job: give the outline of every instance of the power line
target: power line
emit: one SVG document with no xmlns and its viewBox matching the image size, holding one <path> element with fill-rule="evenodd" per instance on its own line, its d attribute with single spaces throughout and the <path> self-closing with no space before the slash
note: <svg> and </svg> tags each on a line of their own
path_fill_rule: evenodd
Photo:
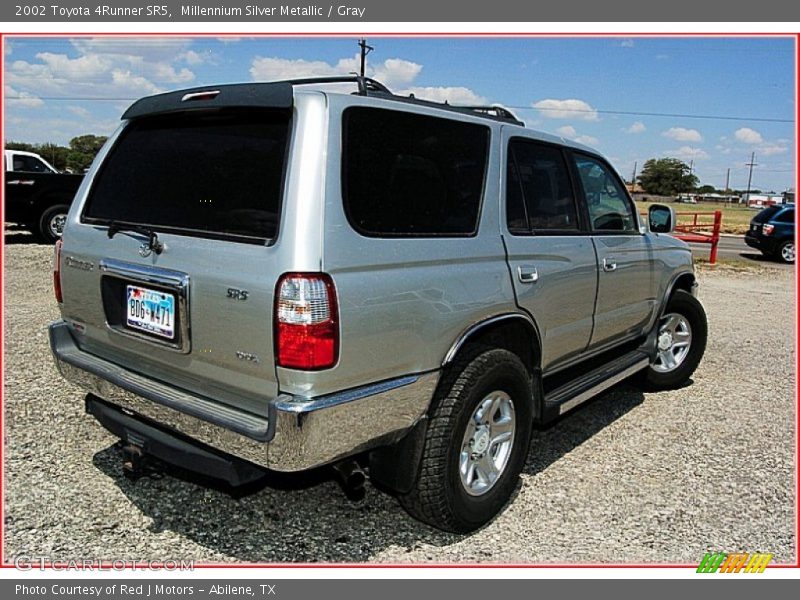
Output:
<svg viewBox="0 0 800 600">
<path fill-rule="evenodd" d="M 617 110 L 564 108 L 552 109 L 540 109 L 535 107 L 498 103 L 507 108 L 545 112 L 550 111 L 584 113 L 596 113 L 614 115 L 659 117 L 713 120 L 789 123 L 794 123 L 794 120 L 763 117 L 750 117 L 715 115 L 707 115 L 676 113 L 666 113 L 643 111 L 621 111 Z M 15 96 L 3 96 L 7 100 L 17 100 L 28 101 L 37 99 L 45 101 L 133 101 L 139 99 L 136 97 L 99 97 L 77 96 L 68 97 L 52 96 L 33 96 L 29 97 Z"/>
<path fill-rule="evenodd" d="M 549 112 L 558 112 L 595 113 L 615 115 L 661 117 L 715 120 L 746 121 L 765 122 L 794 123 L 793 119 L 784 119 L 760 117 L 747 117 L 712 115 L 706 115 L 675 113 L 667 113 L 636 111 L 625 111 L 594 109 L 562 108 L 540 108 L 528 106 L 510 105 L 503 104 L 504 107 L 522 110 L 536 110 L 544 113 Z"/>
</svg>

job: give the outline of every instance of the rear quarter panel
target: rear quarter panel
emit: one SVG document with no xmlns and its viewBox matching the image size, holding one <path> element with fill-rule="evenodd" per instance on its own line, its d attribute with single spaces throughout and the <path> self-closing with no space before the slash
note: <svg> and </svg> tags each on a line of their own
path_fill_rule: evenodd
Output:
<svg viewBox="0 0 800 600">
<path fill-rule="evenodd" d="M 341 186 L 342 109 L 359 103 L 359 99 L 330 96 L 328 158 L 325 184 L 323 251 L 322 270 L 330 274 L 336 285 L 340 315 L 341 348 L 338 364 L 333 369 L 312 373 L 300 372 L 279 368 L 278 373 L 282 391 L 313 396 L 400 376 L 439 368 L 449 348 L 468 327 L 492 315 L 517 311 L 498 224 L 499 192 L 499 157 L 498 128 L 493 129 L 483 202 L 477 236 L 467 238 L 373 238 L 360 235 L 350 226 L 344 211 Z M 403 110 L 395 103 L 387 103 L 387 108 Z"/>
</svg>

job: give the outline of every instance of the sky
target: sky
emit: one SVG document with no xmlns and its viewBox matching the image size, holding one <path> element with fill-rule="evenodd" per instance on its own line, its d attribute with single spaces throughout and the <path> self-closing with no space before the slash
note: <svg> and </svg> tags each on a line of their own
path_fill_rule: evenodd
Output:
<svg viewBox="0 0 800 600">
<path fill-rule="evenodd" d="M 746 188 L 750 158 L 756 152 L 752 188 L 779 192 L 795 186 L 796 153 L 795 142 L 795 43 L 793 38 L 621 38 L 369 38 L 374 50 L 368 57 L 368 73 L 396 92 L 454 104 L 499 103 L 509 108 L 530 127 L 582 142 L 605 154 L 626 180 L 650 158 L 675 157 L 691 164 L 701 183 L 723 188 L 729 168 L 731 188 Z M 356 39 L 344 38 L 186 38 L 158 37 L 42 38 L 6 37 L 4 52 L 4 138 L 8 141 L 67 143 L 74 136 L 85 134 L 109 135 L 118 125 L 120 115 L 131 102 L 144 95 L 201 85 L 349 73 L 358 69 Z"/>
</svg>

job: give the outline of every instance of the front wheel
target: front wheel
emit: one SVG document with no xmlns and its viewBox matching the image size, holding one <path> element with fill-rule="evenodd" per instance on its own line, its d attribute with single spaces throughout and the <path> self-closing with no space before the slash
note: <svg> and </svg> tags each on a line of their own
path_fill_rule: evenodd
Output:
<svg viewBox="0 0 800 600">
<path fill-rule="evenodd" d="M 658 325 L 656 358 L 644 373 L 645 382 L 648 387 L 655 389 L 674 389 L 684 384 L 693 374 L 704 354 L 707 338 L 707 318 L 702 304 L 688 292 L 678 289 L 672 296 Z"/>
<path fill-rule="evenodd" d="M 69 209 L 69 205 L 55 205 L 44 211 L 39 220 L 38 227 L 38 231 L 35 232 L 44 242 L 52 244 L 61 238 L 66 221 Z"/>
<path fill-rule="evenodd" d="M 434 401 L 417 478 L 410 492 L 400 496 L 401 503 L 412 516 L 443 530 L 458 533 L 473 531 L 492 519 L 504 506 L 514 490 L 527 456 L 532 424 L 530 375 L 521 361 L 515 354 L 503 349 L 487 349 L 459 359 L 442 381 Z"/>
</svg>

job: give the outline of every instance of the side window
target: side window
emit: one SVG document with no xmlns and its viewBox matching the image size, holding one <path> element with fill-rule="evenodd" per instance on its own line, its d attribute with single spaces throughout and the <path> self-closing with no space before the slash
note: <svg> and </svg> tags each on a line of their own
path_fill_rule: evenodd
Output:
<svg viewBox="0 0 800 600">
<path fill-rule="evenodd" d="M 392 110 L 359 107 L 347 109 L 344 115 L 344 142 L 342 175 L 344 208 L 351 225 L 361 234 L 372 237 L 458 237 L 474 235 L 477 231 L 488 156 L 489 128 L 481 125 Z"/>
<path fill-rule="evenodd" d="M 794 223 L 795 219 L 794 211 L 793 209 L 789 209 L 782 212 L 776 217 L 775 221 L 783 223 Z"/>
<path fill-rule="evenodd" d="M 34 157 L 22 155 L 15 155 L 13 158 L 13 170 L 21 172 L 33 172 L 37 173 L 50 172 L 46 165 L 40 160 Z"/>
<path fill-rule="evenodd" d="M 506 201 L 507 225 L 512 234 L 523 235 L 535 232 L 564 232 L 577 231 L 579 227 L 575 200 L 566 163 L 560 149 L 556 147 L 522 140 L 512 140 L 509 145 L 507 171 Z"/>
<path fill-rule="evenodd" d="M 575 159 L 576 166 L 583 186 L 592 229 L 596 231 L 611 231 L 636 232 L 636 221 L 631 204 L 615 173 L 606 165 L 598 160 L 590 157 L 576 154 Z"/>
</svg>

